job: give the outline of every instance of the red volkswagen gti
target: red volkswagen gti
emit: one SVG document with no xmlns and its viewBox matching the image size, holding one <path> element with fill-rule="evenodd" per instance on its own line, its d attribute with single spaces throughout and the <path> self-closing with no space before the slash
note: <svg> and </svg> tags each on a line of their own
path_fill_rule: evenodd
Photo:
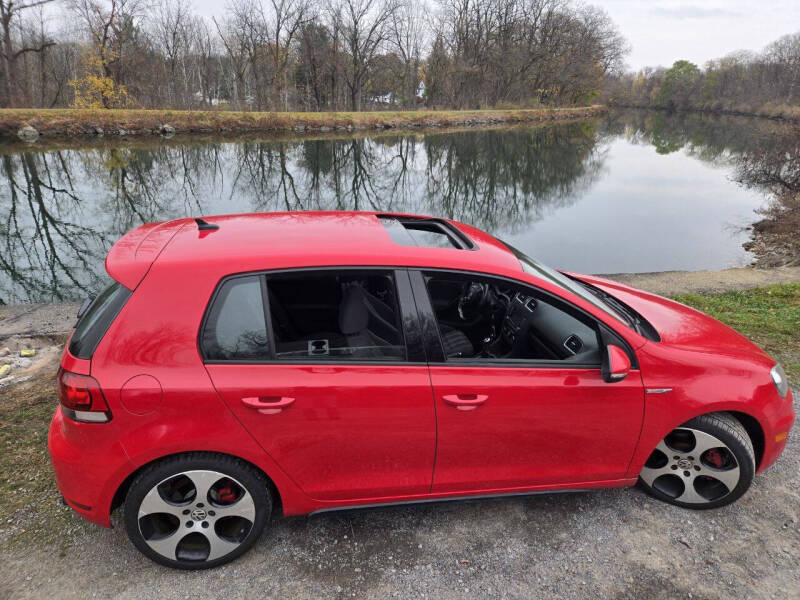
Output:
<svg viewBox="0 0 800 600">
<path fill-rule="evenodd" d="M 145 225 L 126 234 L 109 252 L 105 267 L 114 282 L 85 308 L 63 354 L 59 375 L 60 403 L 51 423 L 49 445 L 58 485 L 67 503 L 82 517 L 109 527 L 111 511 L 121 506 L 123 523 L 133 544 L 148 557 L 166 566 L 194 569 L 218 566 L 246 552 L 275 514 L 295 515 L 348 507 L 495 495 L 631 486 L 638 482 L 655 497 L 686 508 L 709 509 L 731 503 L 746 492 L 755 474 L 769 467 L 783 450 L 795 417 L 785 372 L 768 355 L 728 327 L 681 304 L 604 279 L 554 271 L 474 227 L 436 218 L 360 212 L 320 212 L 222 216 Z"/>
</svg>

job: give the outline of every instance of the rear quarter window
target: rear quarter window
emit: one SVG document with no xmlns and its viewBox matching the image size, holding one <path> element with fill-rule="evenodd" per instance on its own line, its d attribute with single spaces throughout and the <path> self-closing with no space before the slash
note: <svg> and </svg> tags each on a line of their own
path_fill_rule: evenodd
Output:
<svg viewBox="0 0 800 600">
<path fill-rule="evenodd" d="M 132 292 L 117 282 L 114 282 L 102 291 L 92 302 L 86 311 L 79 319 L 69 345 L 69 352 L 78 359 L 90 359 L 108 329 L 120 312 L 130 296 Z"/>
<path fill-rule="evenodd" d="M 270 356 L 260 276 L 246 276 L 227 280 L 220 287 L 209 310 L 202 334 L 202 351 L 206 360 L 225 361 L 250 360 L 267 360 Z"/>
</svg>

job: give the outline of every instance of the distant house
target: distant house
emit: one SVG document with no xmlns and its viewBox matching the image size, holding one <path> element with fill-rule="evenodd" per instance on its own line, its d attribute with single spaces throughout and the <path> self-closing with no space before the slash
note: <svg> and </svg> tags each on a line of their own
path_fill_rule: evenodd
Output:
<svg viewBox="0 0 800 600">
<path fill-rule="evenodd" d="M 375 95 L 370 97 L 370 101 L 375 104 L 394 105 L 398 103 L 397 99 L 391 91 L 382 95 Z M 425 90 L 425 85 L 424 81 L 420 81 L 415 92 L 415 98 L 418 103 L 424 100 Z"/>
<path fill-rule="evenodd" d="M 193 95 L 195 100 L 198 104 L 209 105 L 213 107 L 219 106 L 221 99 L 214 97 L 208 98 L 200 91 L 198 91 Z"/>
<path fill-rule="evenodd" d="M 377 95 L 372 97 L 372 102 L 378 104 L 390 104 L 388 105 L 394 104 L 394 95 L 390 92 L 383 95 Z"/>
</svg>

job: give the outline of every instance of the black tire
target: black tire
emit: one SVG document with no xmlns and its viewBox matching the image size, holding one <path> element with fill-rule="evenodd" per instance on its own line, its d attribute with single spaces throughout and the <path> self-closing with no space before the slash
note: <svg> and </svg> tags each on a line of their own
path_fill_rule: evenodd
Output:
<svg viewBox="0 0 800 600">
<path fill-rule="evenodd" d="M 273 504 L 272 497 L 267 481 L 261 472 L 245 462 L 230 456 L 200 452 L 166 458 L 144 469 L 132 483 L 126 497 L 123 510 L 126 532 L 135 547 L 156 563 L 178 569 L 193 570 L 213 568 L 229 562 L 244 554 L 258 539 L 270 518 Z M 216 515 L 236 506 L 215 505 L 211 499 L 213 492 L 209 491 L 204 498 L 199 498 L 195 487 L 195 498 L 185 503 L 173 504 L 164 499 L 161 484 L 173 485 L 181 476 L 191 482 L 183 473 L 202 474 L 207 472 L 209 482 L 219 474 L 225 477 L 212 484 L 218 486 L 225 481 L 231 481 L 240 496 L 233 502 L 238 506 L 250 506 L 250 500 L 254 509 L 248 512 L 248 516 L 254 515 L 252 521 L 237 515 L 221 516 Z M 179 516 L 157 517 L 172 526 L 176 518 L 178 524 L 174 534 L 151 537 L 149 543 L 142 529 L 153 530 L 143 521 L 151 516 L 143 517 L 141 527 L 139 514 L 144 498 L 156 498 L 151 493 L 158 494 L 161 502 L 170 509 L 174 505 Z M 198 541 L 198 534 L 206 538 L 209 557 L 212 551 L 213 540 L 239 545 L 218 558 L 210 560 L 196 556 L 190 559 L 180 558 L 181 546 L 189 535 L 195 536 L 191 540 Z M 149 544 L 174 536 L 180 537 L 173 559 L 157 552 Z M 233 519 L 242 540 L 225 538 L 217 534 L 217 524 L 226 518 L 230 524 Z M 201 522 L 198 513 L 207 513 Z M 151 513 L 161 515 L 161 510 Z M 247 530 L 247 522 L 252 523 Z"/>
<path fill-rule="evenodd" d="M 755 454 L 751 439 L 740 422 L 729 413 L 712 413 L 694 418 L 672 431 L 652 453 L 639 477 L 639 485 L 655 498 L 680 507 L 698 510 L 711 509 L 727 505 L 737 500 L 750 488 L 755 472 Z M 687 429 L 702 432 L 718 439 L 735 460 L 735 467 L 728 462 L 728 470 L 710 468 L 708 464 L 700 463 L 701 457 L 690 448 L 678 450 L 669 445 L 673 440 L 688 439 Z M 701 496 L 697 489 L 702 476 L 704 485 L 710 483 L 710 489 L 721 490 L 720 483 L 729 491 L 717 498 L 712 495 L 700 502 L 686 502 L 675 499 L 684 496 L 690 484 L 696 496 Z M 714 483 L 715 475 L 722 476 L 729 472 L 728 478 L 733 479 L 734 468 L 738 468 L 738 480 L 732 488 L 718 480 Z M 684 492 L 675 491 L 674 482 L 676 478 L 684 482 Z M 662 465 L 663 448 L 668 449 L 667 463 Z M 694 483 L 696 471 L 698 482 Z M 726 460 L 730 462 L 730 456 L 726 455 Z M 690 457 L 695 462 L 687 462 Z M 688 463 L 688 471 L 683 469 Z"/>
</svg>

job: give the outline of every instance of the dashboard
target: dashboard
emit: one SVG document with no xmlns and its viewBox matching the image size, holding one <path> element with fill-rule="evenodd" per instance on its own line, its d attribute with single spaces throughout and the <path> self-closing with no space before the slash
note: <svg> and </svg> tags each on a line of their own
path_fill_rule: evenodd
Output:
<svg viewBox="0 0 800 600">
<path fill-rule="evenodd" d="M 564 360 L 572 362 L 600 362 L 600 354 L 596 331 L 571 315 L 545 301 L 518 292 L 510 296 L 506 312 L 500 328 L 502 345 L 509 347 L 504 356 L 511 358 L 523 358 L 548 360 Z"/>
</svg>

